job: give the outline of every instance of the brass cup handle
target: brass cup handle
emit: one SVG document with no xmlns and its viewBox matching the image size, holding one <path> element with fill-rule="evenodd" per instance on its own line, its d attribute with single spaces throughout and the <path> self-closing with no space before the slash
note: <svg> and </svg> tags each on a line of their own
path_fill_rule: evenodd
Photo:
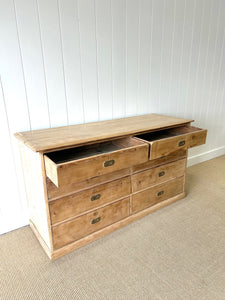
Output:
<svg viewBox="0 0 225 300">
<path fill-rule="evenodd" d="M 114 165 L 115 164 L 115 160 L 113 159 L 109 160 L 108 160 L 104 162 L 104 167 L 108 167 Z"/>
<path fill-rule="evenodd" d="M 183 140 L 179 142 L 178 145 L 179 147 L 185 145 L 185 140 Z"/>
<path fill-rule="evenodd" d="M 91 201 L 94 201 L 100 199 L 101 195 L 102 194 L 95 194 L 97 195 L 93 195 L 91 198 Z"/>
<path fill-rule="evenodd" d="M 163 190 L 159 192 L 158 191 L 157 196 L 160 196 L 164 194 L 164 191 Z"/>
<path fill-rule="evenodd" d="M 96 217 L 98 218 L 92 219 L 91 224 L 95 224 L 99 222 L 101 219 L 101 217 Z"/>
<path fill-rule="evenodd" d="M 162 171 L 158 173 L 159 178 L 160 177 L 165 175 L 165 171 Z"/>
</svg>

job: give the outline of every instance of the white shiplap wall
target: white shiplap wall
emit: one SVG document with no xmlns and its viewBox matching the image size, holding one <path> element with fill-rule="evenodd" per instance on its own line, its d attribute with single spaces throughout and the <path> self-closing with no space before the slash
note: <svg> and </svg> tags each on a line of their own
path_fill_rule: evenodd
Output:
<svg viewBox="0 0 225 300">
<path fill-rule="evenodd" d="M 13 132 L 116 118 L 153 112 L 196 119 L 196 125 L 208 129 L 207 145 L 191 150 L 189 163 L 193 164 L 225 153 L 225 124 L 224 120 L 225 110 L 225 49 L 224 45 L 225 31 L 225 0 L 219 0 L 4 0 L 0 0 L 0 116 L 1 146 L 0 150 L 1 166 L 0 233 L 3 233 L 26 224 L 28 220 L 24 187 L 17 143 L 13 136 Z"/>
</svg>

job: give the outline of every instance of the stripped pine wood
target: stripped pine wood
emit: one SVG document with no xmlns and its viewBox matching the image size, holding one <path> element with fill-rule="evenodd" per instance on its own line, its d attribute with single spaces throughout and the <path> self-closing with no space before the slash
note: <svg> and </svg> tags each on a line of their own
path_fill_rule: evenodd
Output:
<svg viewBox="0 0 225 300">
<path fill-rule="evenodd" d="M 186 166 L 186 159 L 182 159 L 177 161 L 154 168 L 132 175 L 132 191 L 135 192 L 139 191 L 152 186 L 155 185 L 159 184 L 162 182 L 170 180 L 174 178 L 182 176 L 184 174 Z"/>
<path fill-rule="evenodd" d="M 189 120 L 181 120 L 172 126 L 167 116 L 162 128 L 154 129 L 152 124 L 145 134 L 139 135 L 137 131 L 132 134 L 138 137 L 126 135 L 122 138 L 112 139 L 111 133 L 105 141 L 88 142 L 81 145 L 74 145 L 69 148 L 61 148 L 60 143 L 51 151 L 36 153 L 20 140 L 28 198 L 30 210 L 30 225 L 48 256 L 52 259 L 56 258 L 94 240 L 143 216 L 157 209 L 184 197 L 184 188 L 187 157 L 187 148 L 205 143 L 206 130 L 189 126 Z M 177 144 L 177 139 L 185 138 L 185 142 L 180 149 Z M 37 134 L 35 141 L 34 132 L 33 141 L 37 146 L 40 141 Z M 122 120 L 114 120 L 117 129 Z M 135 122 L 137 121 L 137 117 L 128 119 Z M 165 150 L 166 143 L 172 146 Z M 53 135 L 56 129 L 51 129 Z M 140 126 L 135 125 L 138 131 Z M 163 151 L 167 151 L 167 157 Z M 153 146 L 158 143 L 157 147 Z"/>
<path fill-rule="evenodd" d="M 155 114 L 150 114 L 139 116 L 105 121 L 90 123 L 79 125 L 68 126 L 45 129 L 17 133 L 14 135 L 34 151 L 47 151 L 59 148 L 63 148 L 65 147 L 100 141 L 132 135 L 148 131 L 148 132 L 182 125 L 193 121 L 194 120 L 177 118 Z"/>
<path fill-rule="evenodd" d="M 74 194 L 70 196 L 64 197 L 54 201 L 51 201 L 49 204 L 51 215 L 51 220 L 53 224 L 92 210 L 110 203 L 121 198 L 123 198 L 130 195 L 131 191 L 131 187 L 130 176 L 98 186 L 94 188 L 79 192 Z"/>
<path fill-rule="evenodd" d="M 172 180 L 155 186 L 136 193 L 132 195 L 132 213 L 135 213 L 142 210 L 154 205 L 160 202 L 175 196 L 185 191 L 183 189 L 184 178 L 183 176 L 179 178 L 177 178 Z"/>
</svg>

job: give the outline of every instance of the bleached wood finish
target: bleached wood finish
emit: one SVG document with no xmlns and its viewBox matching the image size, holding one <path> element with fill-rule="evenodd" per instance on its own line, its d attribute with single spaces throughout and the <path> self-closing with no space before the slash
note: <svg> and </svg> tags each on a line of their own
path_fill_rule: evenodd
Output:
<svg viewBox="0 0 225 300">
<path fill-rule="evenodd" d="M 184 184 L 184 178 L 183 176 L 172 180 L 144 190 L 136 193 L 132 195 L 132 213 L 135 213 L 142 210 L 154 205 L 160 202 L 175 196 L 185 191 L 183 190 Z"/>
<path fill-rule="evenodd" d="M 108 204 L 118 199 L 123 198 L 131 194 L 131 187 L 130 176 L 121 179 L 110 182 L 105 184 L 99 185 L 91 189 L 88 189 L 60 199 L 53 201 L 49 203 L 52 224 L 56 223 L 89 211 Z"/>
<path fill-rule="evenodd" d="M 171 204 L 185 197 L 185 193 L 182 193 L 163 201 L 157 204 L 130 216 L 124 219 L 93 233 L 79 240 L 74 242 L 54 251 L 51 255 L 50 257 L 53 261 L 54 260 L 77 249 L 86 245 L 98 239 L 103 237 L 108 234 L 129 224 L 151 213 Z"/>
<path fill-rule="evenodd" d="M 184 174 L 186 167 L 186 159 L 181 159 L 181 160 L 160 166 L 160 167 L 153 168 L 139 173 L 132 175 L 132 191 L 135 192 L 142 190 L 165 181 L 171 180 L 171 179 L 182 176 Z"/>
<path fill-rule="evenodd" d="M 194 120 L 171 117 L 155 114 L 145 115 L 127 118 L 97 122 L 78 125 L 59 127 L 54 128 L 31 131 L 17 133 L 14 135 L 34 151 L 39 152 L 44 152 L 58 148 L 62 148 L 70 146 L 81 145 L 81 144 L 113 139 L 126 136 L 129 136 L 140 133 L 148 132 L 161 129 L 169 128 L 185 124 L 192 122 Z"/>
<path fill-rule="evenodd" d="M 181 119 L 179 124 L 164 123 L 162 131 L 160 126 L 153 131 L 153 123 L 145 134 L 139 136 L 138 132 L 134 132 L 134 136 L 126 135 L 122 138 L 112 139 L 111 132 L 106 141 L 89 142 L 79 145 L 75 144 L 69 148 L 61 148 L 60 143 L 51 151 L 36 153 L 20 141 L 25 163 L 25 170 L 24 174 L 27 181 L 29 203 L 31 213 L 30 218 L 31 227 L 36 235 L 48 256 L 53 259 L 84 245 L 153 211 L 183 197 L 184 193 L 185 174 L 187 157 L 187 148 L 205 143 L 206 131 L 198 128 L 191 127 L 189 123 Z M 152 148 L 152 144 L 163 141 L 172 145 L 168 150 L 168 155 L 161 151 L 160 147 Z M 171 143 L 171 139 L 176 142 L 177 135 L 186 138 L 186 147 L 179 149 Z M 157 158 L 152 160 L 151 151 Z M 121 121 L 116 122 L 116 129 Z M 137 121 L 136 117 L 130 119 Z M 152 120 L 152 114 L 148 118 Z M 32 191 L 36 192 L 34 197 Z M 137 131 L 139 127 L 136 123 Z M 37 137 L 36 144 L 39 140 Z"/>
<path fill-rule="evenodd" d="M 50 159 L 49 159 L 48 155 L 44 155 L 45 159 L 46 173 L 49 178 L 54 182 L 57 187 L 70 184 L 81 181 L 85 179 L 110 173 L 119 170 L 130 167 L 134 164 L 142 163 L 148 161 L 148 145 L 142 141 L 139 141 L 135 139 L 129 139 L 129 145 L 127 139 L 123 139 L 121 144 L 120 141 L 116 142 L 120 145 L 117 150 L 113 150 L 109 152 L 102 154 L 84 157 L 77 159 L 67 160 L 67 158 L 61 162 L 57 163 Z M 108 162 L 113 162 L 113 164 L 105 164 Z M 89 151 L 84 148 L 83 152 Z M 49 156 L 52 154 L 51 152 Z"/>
<path fill-rule="evenodd" d="M 46 201 L 43 180 L 41 165 L 41 157 L 39 153 L 34 152 L 23 144 L 20 142 L 20 148 L 23 170 L 26 190 L 26 194 L 29 208 L 30 219 L 39 233 L 42 238 L 50 250 L 51 248 L 49 227 L 50 223 L 50 219 L 48 217 L 46 206 Z"/>
<path fill-rule="evenodd" d="M 122 200 L 87 214 L 74 219 L 75 220 L 68 221 L 59 225 L 53 226 L 53 238 L 54 248 L 57 249 L 81 238 L 109 225 L 129 216 L 129 205 L 130 201 L 129 197 Z"/>
<path fill-rule="evenodd" d="M 77 182 L 72 184 L 68 184 L 61 187 L 57 187 L 47 176 L 46 179 L 48 193 L 48 196 L 49 200 L 58 199 L 56 198 L 67 196 L 73 194 L 74 192 L 78 192 L 82 190 L 85 190 L 92 187 L 97 186 L 104 183 L 110 182 L 119 178 L 122 178 L 126 176 L 130 175 L 131 172 L 130 167 L 129 169 L 125 169 L 113 172 L 108 174 L 104 174 L 104 175 L 86 179 L 85 181 Z"/>
<path fill-rule="evenodd" d="M 190 126 L 182 126 L 184 127 L 174 128 L 170 129 L 143 135 L 138 136 L 138 138 L 149 142 L 150 146 L 150 160 L 155 159 L 160 157 L 165 156 L 179 149 L 186 149 L 203 144 L 205 143 L 207 131 L 202 129 Z"/>
</svg>

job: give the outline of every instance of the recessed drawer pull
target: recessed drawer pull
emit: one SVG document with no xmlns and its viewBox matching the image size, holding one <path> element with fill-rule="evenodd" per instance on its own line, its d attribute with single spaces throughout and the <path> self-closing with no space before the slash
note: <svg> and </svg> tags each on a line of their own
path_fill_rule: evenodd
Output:
<svg viewBox="0 0 225 300">
<path fill-rule="evenodd" d="M 100 199 L 101 195 L 102 194 L 95 194 L 97 195 L 93 195 L 91 198 L 91 201 L 94 201 Z"/>
<path fill-rule="evenodd" d="M 114 165 L 115 161 L 114 159 L 110 160 L 104 162 L 104 167 L 108 167 Z"/>
<path fill-rule="evenodd" d="M 182 146 L 185 145 L 185 140 L 183 140 L 179 142 L 178 145 L 178 146 Z"/>
<path fill-rule="evenodd" d="M 101 217 L 100 217 L 93 219 L 91 222 L 91 224 L 95 224 L 99 222 L 101 219 Z"/>
<path fill-rule="evenodd" d="M 159 178 L 160 177 L 165 175 L 165 171 L 162 171 L 158 173 Z"/>
<path fill-rule="evenodd" d="M 159 192 L 158 191 L 157 196 L 160 196 L 164 194 L 164 191 L 163 190 Z"/>
</svg>

